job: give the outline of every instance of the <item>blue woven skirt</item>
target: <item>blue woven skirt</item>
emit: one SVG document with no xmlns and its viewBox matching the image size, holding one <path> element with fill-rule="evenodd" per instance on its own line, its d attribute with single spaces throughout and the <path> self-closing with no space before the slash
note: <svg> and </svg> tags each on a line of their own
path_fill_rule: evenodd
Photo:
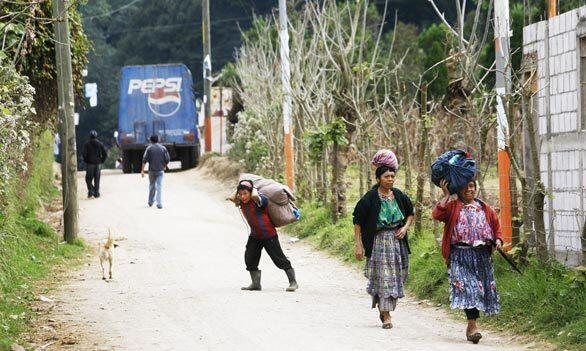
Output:
<svg viewBox="0 0 586 351">
<path fill-rule="evenodd" d="M 484 246 L 478 248 L 451 246 L 449 275 L 450 283 L 450 295 L 451 307 L 454 309 L 471 309 L 476 308 L 487 315 L 498 314 L 500 307 L 499 298 L 497 293 L 492 260 L 490 249 Z"/>
</svg>

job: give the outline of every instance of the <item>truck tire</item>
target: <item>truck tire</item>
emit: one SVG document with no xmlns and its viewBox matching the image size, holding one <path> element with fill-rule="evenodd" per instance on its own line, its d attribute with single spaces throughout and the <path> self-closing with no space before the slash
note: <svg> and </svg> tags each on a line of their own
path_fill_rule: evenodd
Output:
<svg viewBox="0 0 586 351">
<path fill-rule="evenodd" d="M 132 151 L 128 150 L 123 150 L 122 165 L 122 167 L 123 173 L 127 174 L 132 172 L 132 158 L 131 160 Z"/>
<path fill-rule="evenodd" d="M 178 150 L 180 157 L 179 155 L 181 162 L 181 169 L 184 170 L 190 169 L 196 167 L 197 165 L 198 160 L 199 156 L 196 151 L 198 151 L 196 146 L 189 146 L 191 147 L 186 147 L 179 150 Z"/>
<path fill-rule="evenodd" d="M 181 168 L 182 170 L 186 170 L 190 168 L 190 149 L 189 147 L 185 147 L 178 150 L 179 157 L 181 161 Z"/>
<path fill-rule="evenodd" d="M 141 166 L 142 160 L 142 155 L 140 151 L 141 150 L 135 150 L 131 153 L 133 153 L 132 162 L 133 169 L 133 173 L 140 173 Z"/>
</svg>

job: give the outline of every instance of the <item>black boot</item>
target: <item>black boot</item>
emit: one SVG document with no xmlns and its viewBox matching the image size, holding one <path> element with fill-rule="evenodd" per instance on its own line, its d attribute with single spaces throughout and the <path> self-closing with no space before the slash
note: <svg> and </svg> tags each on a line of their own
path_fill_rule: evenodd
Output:
<svg viewBox="0 0 586 351">
<path fill-rule="evenodd" d="M 262 271 L 259 270 L 255 271 L 250 271 L 250 274 L 252 282 L 248 287 L 242 287 L 241 290 L 255 291 L 259 291 L 262 289 L 261 286 L 261 272 Z"/>
<path fill-rule="evenodd" d="M 293 292 L 298 289 L 298 284 L 297 284 L 295 276 L 295 272 L 293 268 L 291 268 L 285 271 L 287 275 L 289 282 L 289 286 L 287 289 L 286 287 L 286 291 L 291 292 Z"/>
</svg>

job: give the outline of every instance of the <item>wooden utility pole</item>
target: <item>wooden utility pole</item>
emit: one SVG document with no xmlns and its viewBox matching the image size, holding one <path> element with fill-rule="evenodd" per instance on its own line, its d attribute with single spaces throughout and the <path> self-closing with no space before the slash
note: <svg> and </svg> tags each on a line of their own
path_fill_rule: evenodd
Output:
<svg viewBox="0 0 586 351">
<path fill-rule="evenodd" d="M 57 74 L 58 96 L 58 108 L 59 128 L 61 143 L 62 194 L 64 211 L 63 216 L 64 239 L 69 243 L 73 243 L 77 236 L 78 232 L 77 174 L 76 143 L 74 116 L 74 100 L 71 55 L 67 7 L 64 0 L 53 0 L 53 15 L 55 19 L 55 46 Z"/>
<path fill-rule="evenodd" d="M 205 152 L 211 152 L 212 148 L 212 134 L 211 111 L 211 89 L 212 67 L 211 48 L 210 25 L 210 7 L 209 0 L 202 0 L 202 31 L 204 55 L 203 67 L 204 91 L 204 114 L 205 142 Z"/>
<path fill-rule="evenodd" d="M 548 18 L 552 18 L 556 16 L 557 14 L 557 0 L 549 0 L 549 14 Z"/>
<path fill-rule="evenodd" d="M 283 112 L 284 136 L 285 171 L 287 184 L 290 189 L 294 191 L 295 185 L 293 158 L 292 121 L 291 122 L 292 106 L 292 101 L 290 79 L 289 42 L 288 28 L 287 9 L 286 0 L 279 0 L 279 32 L 280 44 L 281 72 L 281 79 L 283 87 L 283 104 L 282 108 Z"/>
<path fill-rule="evenodd" d="M 511 64 L 509 52 L 510 23 L 509 16 L 509 0 L 495 0 L 494 6 L 495 36 L 496 73 L 497 115 L 498 166 L 499 188 L 500 220 L 504 241 L 509 244 L 512 242 L 512 226 L 510 180 L 511 160 L 506 149 L 509 139 L 508 119 L 506 113 L 505 102 L 510 102 L 511 82 Z"/>
</svg>

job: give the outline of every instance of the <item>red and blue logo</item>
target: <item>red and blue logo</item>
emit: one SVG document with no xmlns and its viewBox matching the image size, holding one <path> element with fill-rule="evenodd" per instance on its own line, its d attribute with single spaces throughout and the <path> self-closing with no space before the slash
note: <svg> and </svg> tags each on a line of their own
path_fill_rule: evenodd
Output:
<svg viewBox="0 0 586 351">
<path fill-rule="evenodd" d="M 181 95 L 177 92 L 165 92 L 165 89 L 160 88 L 151 93 L 148 96 L 148 104 L 151 111 L 156 115 L 160 117 L 168 117 L 176 113 L 179 109 L 181 105 Z"/>
<path fill-rule="evenodd" d="M 141 93 L 147 95 L 148 106 L 153 113 L 160 117 L 169 117 L 176 113 L 181 108 L 181 93 L 180 95 L 182 81 L 182 77 L 171 77 L 169 78 L 151 78 L 142 80 L 140 79 L 132 79 L 129 81 L 128 94 L 131 95 L 137 90 Z"/>
</svg>

